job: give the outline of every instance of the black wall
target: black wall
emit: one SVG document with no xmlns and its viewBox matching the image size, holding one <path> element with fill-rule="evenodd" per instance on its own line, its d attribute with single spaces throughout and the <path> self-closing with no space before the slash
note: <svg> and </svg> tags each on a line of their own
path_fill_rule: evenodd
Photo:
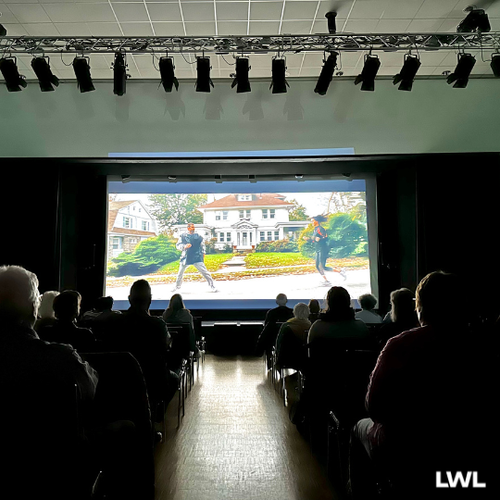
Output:
<svg viewBox="0 0 500 500">
<path fill-rule="evenodd" d="M 471 292 L 483 314 L 496 315 L 500 309 L 500 296 L 497 285 L 500 277 L 500 265 L 496 257 L 496 223 L 500 175 L 498 154 L 431 155 L 339 158 L 331 162 L 313 163 L 300 166 L 305 175 L 345 174 L 354 176 L 367 172 L 377 175 L 377 200 L 379 243 L 379 304 L 381 310 L 387 310 L 390 291 L 403 286 L 414 289 L 422 277 L 429 272 L 438 269 L 463 274 L 468 286 L 457 292 L 457 311 L 461 311 L 460 298 Z M 270 164 L 212 164 L 171 166 L 145 163 L 69 160 L 3 159 L 2 168 L 0 208 L 3 218 L 0 252 L 0 264 L 19 264 L 35 272 L 40 278 L 40 290 L 77 288 L 84 297 L 84 310 L 103 291 L 106 237 L 106 174 L 164 175 L 173 172 L 209 175 L 231 172 L 241 175 L 263 172 L 279 175 L 293 175 L 298 166 L 294 163 Z"/>
</svg>

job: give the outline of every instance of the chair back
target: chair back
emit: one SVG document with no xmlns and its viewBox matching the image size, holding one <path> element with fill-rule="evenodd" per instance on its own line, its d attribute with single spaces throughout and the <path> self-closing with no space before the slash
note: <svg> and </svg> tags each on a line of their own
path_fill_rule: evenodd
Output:
<svg viewBox="0 0 500 500">
<path fill-rule="evenodd" d="M 174 371 L 181 366 L 183 359 L 189 359 L 191 349 L 190 344 L 190 323 L 167 323 L 167 328 L 172 340 L 169 355 L 169 362 L 170 368 Z"/>
</svg>

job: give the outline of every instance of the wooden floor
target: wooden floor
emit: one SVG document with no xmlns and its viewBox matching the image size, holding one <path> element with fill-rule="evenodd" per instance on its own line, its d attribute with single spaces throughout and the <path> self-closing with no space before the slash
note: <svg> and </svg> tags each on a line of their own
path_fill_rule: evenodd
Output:
<svg viewBox="0 0 500 500">
<path fill-rule="evenodd" d="M 308 444 L 289 420 L 287 410 L 283 405 L 277 391 L 273 389 L 267 375 L 264 360 L 260 358 L 222 357 L 207 355 L 194 385 L 186 400 L 186 414 L 177 430 L 177 401 L 172 401 L 167 412 L 167 436 L 163 443 L 158 444 L 155 452 L 156 472 L 156 500 L 335 500 L 339 498 L 334 492 L 321 467 L 313 455 Z"/>
</svg>

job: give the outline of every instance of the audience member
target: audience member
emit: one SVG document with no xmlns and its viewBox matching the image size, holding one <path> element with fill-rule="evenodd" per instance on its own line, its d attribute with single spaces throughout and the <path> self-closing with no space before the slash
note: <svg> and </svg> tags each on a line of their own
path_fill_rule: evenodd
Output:
<svg viewBox="0 0 500 500">
<path fill-rule="evenodd" d="M 199 351 L 196 347 L 196 342 L 193 316 L 189 310 L 185 308 L 181 294 L 174 294 L 171 298 L 168 306 L 163 313 L 162 317 L 165 322 L 179 324 L 185 323 L 189 325 L 189 347 L 191 351 L 199 354 Z"/>
<path fill-rule="evenodd" d="M 0 388 L 4 410 L 0 412 L 0 421 L 2 465 L 2 495 L 6 498 L 49 498 L 53 499 L 82 498 L 89 492 L 79 481 L 85 482 L 84 478 L 78 477 L 85 465 L 85 458 L 80 456 L 74 415 L 77 403 L 81 412 L 85 404 L 89 404 L 95 394 L 98 379 L 97 374 L 78 354 L 71 346 L 42 341 L 33 329 L 39 304 L 38 281 L 36 275 L 19 266 L 0 266 Z"/>
<path fill-rule="evenodd" d="M 95 300 L 94 306 L 91 310 L 87 311 L 81 316 L 80 321 L 80 325 L 87 328 L 93 329 L 96 320 L 102 321 L 106 321 L 108 317 L 121 313 L 120 311 L 116 311 L 112 309 L 114 302 L 113 297 L 109 296 L 102 296 Z"/>
<path fill-rule="evenodd" d="M 416 309 L 421 327 L 404 332 L 389 340 L 380 354 L 375 368 L 371 375 L 365 402 L 370 417 L 359 421 L 353 430 L 350 463 L 350 483 L 354 498 L 364 498 L 373 493 L 373 466 L 377 466 L 391 475 L 403 489 L 402 496 L 423 498 L 421 488 L 437 494 L 435 482 L 436 471 L 478 471 L 480 477 L 492 479 L 482 459 L 487 456 L 482 427 L 493 415 L 487 404 L 493 404 L 494 398 L 487 387 L 493 377 L 471 347 L 464 315 L 456 314 L 457 291 L 463 289 L 457 276 L 439 271 L 431 273 L 421 280 L 416 292 Z M 493 433 L 489 433 L 487 449 L 497 449 L 498 439 L 492 444 Z"/>
<path fill-rule="evenodd" d="M 319 320 L 312 325 L 308 335 L 308 343 L 310 344 L 321 339 L 337 340 L 349 344 L 361 340 L 368 340 L 369 336 L 369 330 L 364 322 L 355 318 L 355 314 L 354 310 L 351 306 L 351 299 L 349 294 L 345 288 L 336 286 L 328 290 L 327 299 L 327 308 L 325 312 L 320 314 Z"/>
<path fill-rule="evenodd" d="M 312 325 L 317 319 L 318 319 L 321 311 L 320 302 L 316 299 L 311 299 L 308 305 L 310 313 L 309 314 L 309 318 L 308 318 Z"/>
<path fill-rule="evenodd" d="M 260 355 L 265 352 L 269 356 L 272 348 L 275 344 L 279 329 L 278 323 L 282 323 L 293 317 L 293 310 L 286 305 L 288 301 L 287 296 L 283 293 L 277 294 L 276 301 L 277 307 L 274 308 L 267 311 L 265 318 L 263 329 L 257 341 L 257 353 Z"/>
<path fill-rule="evenodd" d="M 390 315 L 391 321 L 382 325 L 377 333 L 377 339 L 380 348 L 383 348 L 389 339 L 407 330 L 410 330 L 419 326 L 418 318 L 415 308 L 415 298 L 413 292 L 405 287 L 394 291 L 390 295 L 391 308 Z"/>
<path fill-rule="evenodd" d="M 49 325 L 53 325 L 56 321 L 56 319 L 53 308 L 53 304 L 55 297 L 60 293 L 57 291 L 47 291 L 42 294 L 38 311 L 38 317 L 36 321 L 34 326 L 34 330 L 38 332 L 42 328 Z"/>
<path fill-rule="evenodd" d="M 379 314 L 374 311 L 374 309 L 377 303 L 377 300 L 375 296 L 371 294 L 362 294 L 358 299 L 361 309 L 362 310 L 355 314 L 355 318 L 363 321 L 368 324 L 378 324 L 382 323 L 382 318 Z"/>
<path fill-rule="evenodd" d="M 62 292 L 54 298 L 53 307 L 57 321 L 53 324 L 40 329 L 38 333 L 41 339 L 51 342 L 63 343 L 70 344 L 76 350 L 81 352 L 92 351 L 95 346 L 95 339 L 93 334 L 89 329 L 78 327 L 76 321 L 80 314 L 81 296 L 77 291 L 71 290 L 67 290 Z"/>
<path fill-rule="evenodd" d="M 304 303 L 299 303 L 294 306 L 293 311 L 294 317 L 288 320 L 281 327 L 279 331 L 276 343 L 276 362 L 279 367 L 295 368 L 297 370 L 303 370 L 306 357 L 305 347 L 308 333 L 311 323 L 309 320 L 309 307 Z"/>
<path fill-rule="evenodd" d="M 153 416 L 159 402 L 164 401 L 168 403 L 176 393 L 178 384 L 178 377 L 167 365 L 168 356 L 171 339 L 166 324 L 163 319 L 151 316 L 149 310 L 152 298 L 150 285 L 146 280 L 142 279 L 134 282 L 130 290 L 129 298 L 130 308 L 122 314 L 116 316 L 107 321 L 107 332 L 102 342 L 107 350 L 128 351 L 137 359 L 143 371 L 150 400 Z"/>
</svg>

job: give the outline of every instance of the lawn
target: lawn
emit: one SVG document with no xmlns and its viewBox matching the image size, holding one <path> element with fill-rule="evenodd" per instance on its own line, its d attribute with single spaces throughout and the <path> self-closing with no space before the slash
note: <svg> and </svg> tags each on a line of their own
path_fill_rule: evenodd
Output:
<svg viewBox="0 0 500 500">
<path fill-rule="evenodd" d="M 231 253 L 224 254 L 211 254 L 205 255 L 204 263 L 209 271 L 214 272 L 221 268 L 222 263 L 232 258 L 233 254 Z M 177 274 L 179 267 L 179 260 L 171 262 L 161 268 L 156 272 L 152 274 L 154 275 Z M 194 266 L 188 266 L 185 271 L 187 273 L 194 272 L 198 272 Z"/>
<path fill-rule="evenodd" d="M 248 254 L 245 258 L 245 264 L 247 269 L 294 266 L 305 265 L 311 264 L 312 259 L 304 257 L 301 253 L 287 253 L 263 252 L 261 253 L 254 253 Z"/>
</svg>

